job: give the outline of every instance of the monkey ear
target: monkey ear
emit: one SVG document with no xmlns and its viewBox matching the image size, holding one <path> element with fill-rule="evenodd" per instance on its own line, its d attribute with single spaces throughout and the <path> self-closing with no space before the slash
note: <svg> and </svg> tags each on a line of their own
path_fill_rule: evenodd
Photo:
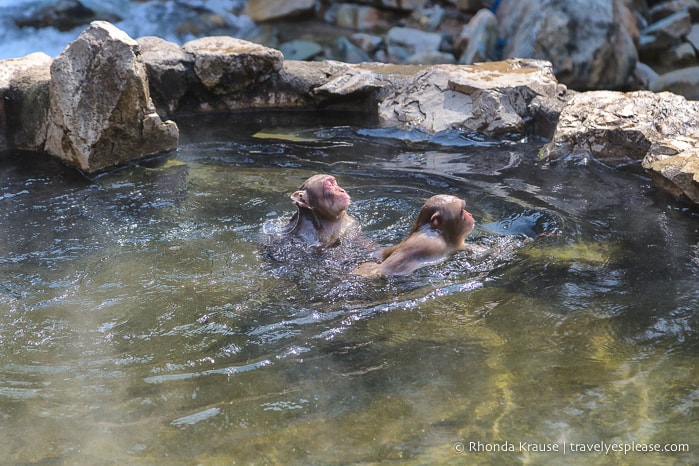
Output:
<svg viewBox="0 0 699 466">
<path fill-rule="evenodd" d="M 431 225 L 432 223 L 433 228 L 440 228 L 442 224 L 442 220 L 441 216 L 439 212 L 435 212 L 430 219 Z"/>
<path fill-rule="evenodd" d="M 307 199 L 306 191 L 304 190 L 299 190 L 295 192 L 294 192 L 291 198 L 297 206 L 298 206 L 302 208 L 312 209 L 312 207 L 308 204 Z"/>
</svg>

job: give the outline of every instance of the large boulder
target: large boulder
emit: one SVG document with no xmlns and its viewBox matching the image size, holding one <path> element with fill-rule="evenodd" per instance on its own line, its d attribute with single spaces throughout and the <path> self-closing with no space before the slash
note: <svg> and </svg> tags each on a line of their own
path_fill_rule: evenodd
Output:
<svg viewBox="0 0 699 466">
<path fill-rule="evenodd" d="M 53 59 L 44 53 L 38 52 L 19 58 L 0 61 L 0 150 L 17 149 L 31 151 L 42 151 L 46 135 L 49 98 L 50 68 Z"/>
<path fill-rule="evenodd" d="M 95 21 L 54 60 L 51 66 L 50 101 L 45 151 L 88 173 L 93 173 L 134 160 L 177 148 L 179 133 L 176 124 L 170 121 L 163 122 L 156 112 L 150 97 L 145 66 L 142 60 L 138 43 L 123 32 L 107 22 Z"/>
<path fill-rule="evenodd" d="M 661 93 L 657 94 L 647 91 L 628 93 L 612 91 L 590 91 L 574 96 L 560 114 L 559 122 L 552 140 L 543 150 L 543 155 L 552 161 L 570 155 L 591 156 L 598 161 L 611 166 L 618 167 L 639 163 L 646 155 L 654 142 L 664 139 L 690 135 L 699 130 L 699 102 L 687 101 L 684 97 L 670 93 Z"/>
<path fill-rule="evenodd" d="M 463 129 L 493 135 L 531 131 L 545 136 L 550 134 L 560 111 L 567 99 L 566 87 L 559 84 L 552 73 L 550 63 L 544 61 L 511 59 L 507 61 L 483 63 L 465 66 L 449 65 L 439 65 L 427 68 L 415 74 L 402 85 L 396 86 L 389 95 L 380 102 L 378 112 L 380 121 L 385 125 L 431 132 L 438 132 L 450 129 Z"/>
<path fill-rule="evenodd" d="M 503 58 L 515 57 L 544 59 L 552 62 L 554 72 L 559 81 L 576 90 L 603 89 L 617 89 L 626 85 L 631 77 L 637 61 L 637 54 L 631 33 L 635 28 L 635 22 L 623 0 L 502 0 L 497 11 L 501 36 L 505 41 Z"/>
</svg>

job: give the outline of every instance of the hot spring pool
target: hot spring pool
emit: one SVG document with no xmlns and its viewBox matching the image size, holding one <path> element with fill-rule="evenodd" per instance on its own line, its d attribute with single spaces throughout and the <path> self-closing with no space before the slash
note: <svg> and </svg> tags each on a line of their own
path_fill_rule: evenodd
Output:
<svg viewBox="0 0 699 466">
<path fill-rule="evenodd" d="M 31 154 L 7 154 L 0 159 L 0 401 L 0 458 L 11 464 L 354 464 L 401 460 L 407 464 L 689 464 L 699 462 L 699 212 L 660 193 L 643 177 L 573 160 L 552 166 L 535 161 L 541 141 L 488 141 L 455 133 L 434 138 L 371 127 L 351 118 L 337 121 L 326 115 L 247 114 L 240 117 L 210 117 L 178 121 L 184 137 L 177 154 L 88 180 L 50 159 Z M 483 258 L 463 253 L 408 277 L 367 280 L 349 273 L 367 254 L 344 246 L 327 251 L 293 248 L 271 241 L 264 231 L 293 213 L 289 195 L 312 173 L 332 173 L 354 199 L 349 212 L 362 222 L 365 234 L 379 245 L 393 244 L 405 235 L 426 197 L 445 192 L 465 198 L 477 225 L 468 242 L 493 249 Z"/>
</svg>

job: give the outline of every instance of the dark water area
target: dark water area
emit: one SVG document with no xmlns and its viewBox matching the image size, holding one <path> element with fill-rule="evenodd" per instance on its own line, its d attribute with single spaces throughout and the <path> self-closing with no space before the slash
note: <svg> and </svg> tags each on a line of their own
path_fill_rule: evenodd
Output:
<svg viewBox="0 0 699 466">
<path fill-rule="evenodd" d="M 178 152 L 89 180 L 37 153 L 0 156 L 0 441 L 0 459 L 9 464 L 347 464 L 398 461 L 409 464 L 691 464 L 699 462 L 699 283 L 699 211 L 658 192 L 646 178 L 575 159 L 550 166 L 537 160 L 541 140 L 495 141 L 456 132 L 433 137 L 377 127 L 363 115 L 251 114 L 178 120 L 183 135 Z M 368 279 L 350 274 L 371 253 L 350 243 L 327 251 L 279 241 L 273 235 L 294 212 L 289 195 L 313 173 L 331 173 L 354 199 L 349 212 L 361 222 L 365 235 L 380 246 L 402 240 L 425 199 L 440 192 L 463 196 L 478 225 L 467 241 L 472 249 L 407 277 Z"/>
</svg>

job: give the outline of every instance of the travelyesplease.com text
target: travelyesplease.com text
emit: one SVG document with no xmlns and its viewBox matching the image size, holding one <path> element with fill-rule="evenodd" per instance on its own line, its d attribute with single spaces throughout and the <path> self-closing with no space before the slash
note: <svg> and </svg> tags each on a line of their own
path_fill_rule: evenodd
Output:
<svg viewBox="0 0 699 466">
<path fill-rule="evenodd" d="M 456 453 L 483 453 L 506 452 L 529 452 L 575 454 L 581 453 L 612 454 L 647 453 L 682 453 L 689 452 L 689 445 L 682 443 L 669 443 L 665 444 L 657 443 L 617 442 L 595 442 L 591 443 L 579 442 L 539 443 L 524 441 L 513 442 L 507 441 L 497 442 L 467 441 L 465 442 L 455 442 L 453 448 Z"/>
</svg>

